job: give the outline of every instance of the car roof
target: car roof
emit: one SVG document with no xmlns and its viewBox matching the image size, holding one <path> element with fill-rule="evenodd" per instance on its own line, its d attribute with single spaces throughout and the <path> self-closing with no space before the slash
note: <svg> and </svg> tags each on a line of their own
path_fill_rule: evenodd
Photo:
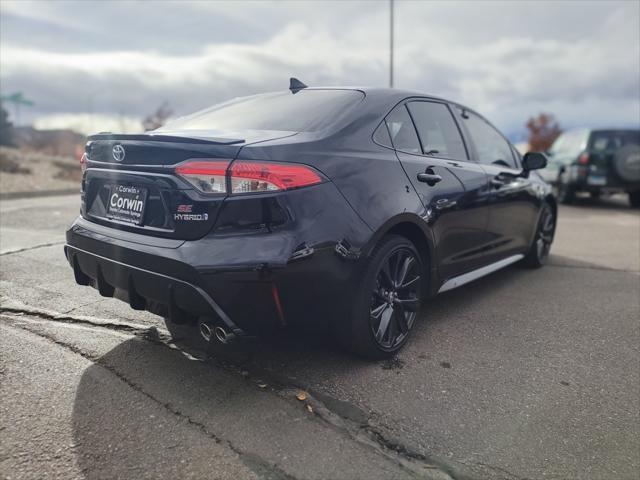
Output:
<svg viewBox="0 0 640 480">
<path fill-rule="evenodd" d="M 362 92 L 370 99 L 387 102 L 394 105 L 408 98 L 415 97 L 435 100 L 457 106 L 468 112 L 472 112 L 491 124 L 484 116 L 475 110 L 463 104 L 435 95 L 423 92 L 412 90 L 383 87 L 363 86 L 316 86 L 312 87 L 306 87 L 305 90 L 329 90 L 333 89 L 340 90 L 353 90 Z"/>
<path fill-rule="evenodd" d="M 629 127 L 625 128 L 598 128 L 576 127 L 568 128 L 561 133 L 578 133 L 576 132 L 585 133 L 598 133 L 621 132 L 640 132 L 640 129 L 632 128 Z"/>
<path fill-rule="evenodd" d="M 315 86 L 304 88 L 308 90 L 355 90 L 363 92 L 366 96 L 391 99 L 396 98 L 400 101 L 401 100 L 408 97 L 419 97 L 428 98 L 454 104 L 458 105 L 458 103 L 438 96 L 422 92 L 411 90 L 399 89 L 382 87 L 364 86 Z"/>
<path fill-rule="evenodd" d="M 628 128 L 598 128 L 596 129 L 591 129 L 589 130 L 593 133 L 600 133 L 619 132 L 640 132 L 640 129 Z"/>
</svg>

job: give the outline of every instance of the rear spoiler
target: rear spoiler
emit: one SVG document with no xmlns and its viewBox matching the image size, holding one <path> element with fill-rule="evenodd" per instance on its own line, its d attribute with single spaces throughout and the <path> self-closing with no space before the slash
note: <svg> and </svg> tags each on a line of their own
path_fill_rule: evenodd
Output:
<svg viewBox="0 0 640 480">
<path fill-rule="evenodd" d="M 149 133 L 143 134 L 116 134 L 109 132 L 102 132 L 88 137 L 89 141 L 103 140 L 118 141 L 123 141 L 127 140 L 136 141 L 148 141 L 202 144 L 235 145 L 233 144 L 245 143 L 244 139 L 217 138 L 213 137 L 208 138 L 185 136 L 165 135 Z"/>
</svg>

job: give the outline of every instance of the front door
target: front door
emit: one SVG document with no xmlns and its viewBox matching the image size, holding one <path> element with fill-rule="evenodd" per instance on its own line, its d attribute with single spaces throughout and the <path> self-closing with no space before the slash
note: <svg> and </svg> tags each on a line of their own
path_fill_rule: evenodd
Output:
<svg viewBox="0 0 640 480">
<path fill-rule="evenodd" d="M 386 119 L 400 161 L 424 207 L 423 219 L 429 224 L 436 244 L 435 264 L 439 265 L 438 275 L 443 281 L 479 267 L 482 261 L 483 250 L 488 241 L 486 226 L 488 219 L 487 184 L 486 175 L 480 166 L 468 161 L 463 141 L 447 105 L 443 103 L 416 100 L 397 107 Z"/>
<path fill-rule="evenodd" d="M 487 264 L 512 255 L 523 253 L 529 248 L 537 221 L 539 202 L 537 192 L 529 179 L 521 174 L 522 170 L 518 158 L 509 142 L 491 125 L 481 117 L 471 112 L 461 112 L 460 119 L 471 140 L 474 158 L 482 167 L 488 175 L 491 193 L 490 200 L 489 220 L 487 230 L 491 238 L 490 248 L 487 252 Z"/>
</svg>

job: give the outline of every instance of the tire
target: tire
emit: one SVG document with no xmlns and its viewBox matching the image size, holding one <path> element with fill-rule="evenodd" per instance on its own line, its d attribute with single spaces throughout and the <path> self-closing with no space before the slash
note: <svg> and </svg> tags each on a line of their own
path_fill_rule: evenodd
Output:
<svg viewBox="0 0 640 480">
<path fill-rule="evenodd" d="M 556 216 L 550 204 L 546 202 L 542 205 L 538 223 L 533 241 L 528 252 L 523 260 L 523 264 L 530 268 L 540 268 L 546 263 L 555 232 L 556 222 Z"/>
<path fill-rule="evenodd" d="M 353 310 L 341 334 L 341 343 L 350 351 L 364 357 L 376 359 L 389 358 L 396 354 L 406 343 L 417 318 L 425 291 L 426 277 L 423 260 L 413 243 L 404 237 L 397 235 L 388 235 L 376 246 L 370 256 L 356 294 Z"/>
<path fill-rule="evenodd" d="M 630 205 L 635 208 L 640 208 L 640 189 L 639 191 L 631 192 L 628 193 Z"/>
<path fill-rule="evenodd" d="M 625 182 L 635 182 L 640 181 L 640 147 L 637 145 L 629 144 L 618 149 L 615 154 L 613 160 L 613 166 L 618 176 Z"/>
</svg>

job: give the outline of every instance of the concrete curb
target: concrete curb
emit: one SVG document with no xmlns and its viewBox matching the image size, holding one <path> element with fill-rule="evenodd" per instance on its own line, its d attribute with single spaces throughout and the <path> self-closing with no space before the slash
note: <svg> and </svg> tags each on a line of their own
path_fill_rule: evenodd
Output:
<svg viewBox="0 0 640 480">
<path fill-rule="evenodd" d="M 74 194 L 80 194 L 80 188 L 78 187 L 76 188 L 71 188 L 59 190 L 46 190 L 36 191 L 14 192 L 4 192 L 0 193 L 0 200 L 31 198 L 51 196 L 58 196 Z"/>
</svg>

